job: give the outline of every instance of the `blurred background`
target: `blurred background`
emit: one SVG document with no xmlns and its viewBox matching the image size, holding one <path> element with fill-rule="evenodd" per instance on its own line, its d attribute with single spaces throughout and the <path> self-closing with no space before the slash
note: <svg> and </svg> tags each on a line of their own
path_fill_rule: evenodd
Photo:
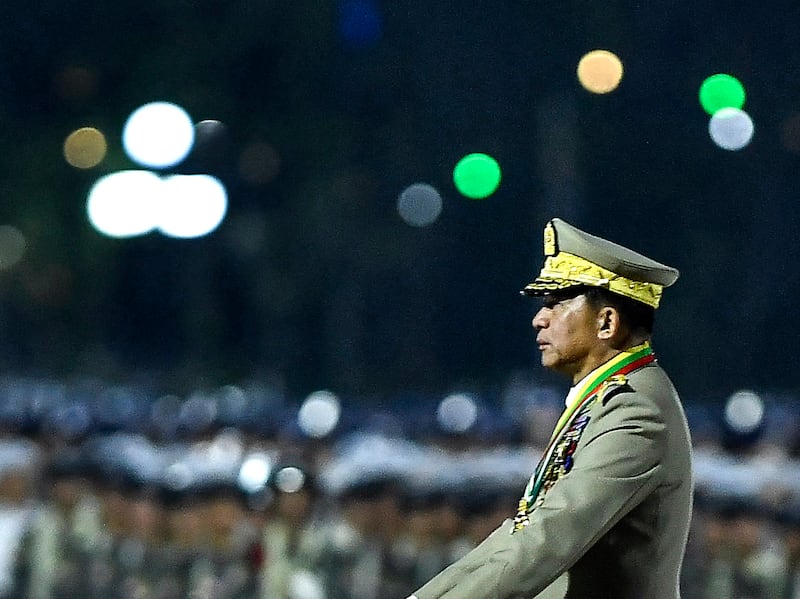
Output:
<svg viewBox="0 0 800 599">
<path fill-rule="evenodd" d="M 658 312 L 654 348 L 683 396 L 697 448 L 698 503 L 685 574 L 685 597 L 798 597 L 798 388 L 791 346 L 800 333 L 800 320 L 790 316 L 800 287 L 796 186 L 800 156 L 800 50 L 796 29 L 800 6 L 669 2 L 540 5 L 535 3 L 350 0 L 282 2 L 251 0 L 90 1 L 6 0 L 0 10 L 0 458 L 4 516 L 0 597 L 402 597 L 466 549 L 513 508 L 555 420 L 568 384 L 540 368 L 530 321 L 537 305 L 518 293 L 540 268 L 542 227 L 554 215 L 682 270 Z"/>
</svg>

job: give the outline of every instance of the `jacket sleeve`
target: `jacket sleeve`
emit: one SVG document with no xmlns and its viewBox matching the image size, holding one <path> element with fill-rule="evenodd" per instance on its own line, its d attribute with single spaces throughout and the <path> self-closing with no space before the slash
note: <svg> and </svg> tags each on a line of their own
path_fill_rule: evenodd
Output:
<svg viewBox="0 0 800 599">
<path fill-rule="evenodd" d="M 624 392 L 613 395 L 605 405 L 599 402 L 591 410 L 592 423 L 588 427 L 575 454 L 573 468 L 549 490 L 542 504 L 531 513 L 529 525 L 512 535 L 510 522 L 506 522 L 471 552 L 436 576 L 413 595 L 418 599 L 509 599 L 534 597 L 574 564 L 589 548 L 660 483 L 661 463 L 666 446 L 667 433 L 663 420 L 653 404 L 640 394 Z"/>
</svg>

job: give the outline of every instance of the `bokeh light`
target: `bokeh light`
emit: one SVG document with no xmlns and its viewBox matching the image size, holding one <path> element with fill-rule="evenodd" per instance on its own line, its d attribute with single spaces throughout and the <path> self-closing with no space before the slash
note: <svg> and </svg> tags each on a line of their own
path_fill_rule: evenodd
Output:
<svg viewBox="0 0 800 599">
<path fill-rule="evenodd" d="M 280 172 L 281 160 L 278 150 L 271 144 L 264 142 L 255 142 L 246 146 L 242 151 L 239 160 L 239 172 L 242 178 L 249 183 L 259 185 L 268 183 L 275 179 Z"/>
<path fill-rule="evenodd" d="M 728 399 L 725 405 L 724 412 L 724 418 L 727 425 L 734 431 L 741 434 L 746 434 L 751 433 L 760 427 L 764 417 L 765 411 L 764 403 L 761 397 L 755 392 L 748 390 L 741 390 L 732 394 Z"/>
<path fill-rule="evenodd" d="M 194 142 L 195 132 L 194 124 L 185 110 L 175 104 L 167 102 L 152 102 L 137 109 L 128 117 L 123 129 L 123 146 L 129 157 L 141 165 L 154 168 L 165 168 L 173 166 L 183 160 L 191 150 Z"/>
<path fill-rule="evenodd" d="M 164 235 L 177 238 L 194 238 L 206 235 L 214 231 L 224 219 L 228 203 L 226 190 L 221 181 L 211 175 L 172 175 L 162 180 L 161 201 L 158 212 L 158 228 Z"/>
<path fill-rule="evenodd" d="M 272 463 L 270 458 L 267 454 L 261 453 L 255 453 L 246 457 L 241 464 L 238 476 L 238 483 L 241 488 L 247 492 L 254 493 L 263 490 L 267 485 L 272 469 Z"/>
<path fill-rule="evenodd" d="M 438 191 L 430 185 L 422 183 L 415 183 L 406 188 L 399 196 L 397 202 L 397 209 L 400 216 L 407 224 L 417 227 L 424 227 L 430 225 L 436 221 L 440 215 L 443 203 L 442 198 Z"/>
<path fill-rule="evenodd" d="M 383 20 L 378 8 L 373 0 L 340 0 L 338 14 L 338 30 L 343 41 L 348 45 L 354 48 L 366 48 L 372 46 L 381 39 L 383 27 Z"/>
<path fill-rule="evenodd" d="M 464 433 L 474 426 L 477 420 L 478 410 L 476 402 L 470 395 L 463 393 L 454 393 L 444 398 L 440 403 L 437 410 L 437 420 L 441 428 L 445 431 L 452 433 Z"/>
<path fill-rule="evenodd" d="M 181 404 L 178 416 L 179 426 L 185 433 L 192 434 L 197 434 L 207 431 L 214 422 L 217 415 L 217 408 L 216 401 L 201 391 L 196 391 L 191 393 L 187 399 Z"/>
<path fill-rule="evenodd" d="M 297 569 L 292 572 L 288 582 L 288 596 L 294 599 L 325 599 L 327 592 L 325 586 L 319 576 L 315 573 L 306 569 Z"/>
<path fill-rule="evenodd" d="M 321 438 L 330 434 L 338 424 L 341 412 L 341 406 L 338 398 L 332 391 L 315 391 L 305 399 L 298 413 L 298 424 L 301 430 L 308 436 L 314 438 Z"/>
<path fill-rule="evenodd" d="M 87 169 L 95 167 L 102 162 L 106 155 L 107 151 L 107 144 L 106 139 L 103 133 L 94 127 L 83 127 L 72 132 L 66 139 L 63 146 L 63 153 L 66 160 L 71 166 L 82 169 Z"/>
<path fill-rule="evenodd" d="M 499 186 L 501 179 L 501 168 L 495 159 L 483 153 L 471 153 L 462 158 L 456 165 L 453 172 L 453 181 L 458 191 L 463 195 L 471 199 L 483 199 L 494 193 Z"/>
<path fill-rule="evenodd" d="M 156 229 L 166 236 L 185 239 L 199 237 L 210 233 L 218 227 L 226 215 L 228 202 L 226 189 L 218 179 L 209 175 L 174 175 L 163 178 L 150 171 L 119 171 L 101 178 L 91 188 L 87 201 L 87 214 L 93 227 L 107 236 L 119 238 L 131 237 L 144 234 Z"/>
<path fill-rule="evenodd" d="M 248 407 L 248 398 L 247 394 L 241 387 L 231 384 L 227 384 L 218 389 L 216 395 L 216 399 L 218 407 L 219 418 L 229 423 L 241 420 L 246 412 Z"/>
<path fill-rule="evenodd" d="M 234 427 L 229 427 L 221 430 L 207 447 L 205 457 L 209 464 L 219 471 L 234 472 L 239 466 L 243 458 L 245 447 L 242 431 Z M 219 414 L 219 406 L 215 397 L 207 397 L 203 399 L 212 407 L 211 413 L 213 414 L 212 423 L 218 422 Z"/>
<path fill-rule="evenodd" d="M 718 73 L 705 79 L 701 85 L 699 91 L 699 100 L 702 107 L 709 115 L 713 115 L 718 111 L 725 108 L 734 108 L 741 109 L 745 101 L 745 89 L 741 82 L 736 78 L 728 74 L 722 73 Z"/>
<path fill-rule="evenodd" d="M 613 52 L 598 49 L 585 54 L 578 63 L 577 76 L 580 83 L 586 90 L 598 94 L 606 94 L 616 89 L 620 84 L 623 74 L 623 66 L 621 61 Z"/>
<path fill-rule="evenodd" d="M 8 270 L 17 264 L 21 259 L 25 252 L 27 244 L 24 234 L 18 228 L 8 225 L 0 225 L 0 270 Z"/>
<path fill-rule="evenodd" d="M 278 490 L 284 493 L 294 493 L 300 491 L 304 486 L 307 478 L 304 472 L 299 468 L 295 466 L 287 466 L 280 469 L 275 475 L 275 485 Z"/>
<path fill-rule="evenodd" d="M 724 149 L 733 151 L 742 149 L 750 143 L 754 133 L 754 125 L 750 116 L 744 111 L 737 108 L 724 108 L 717 111 L 711 118 L 709 124 L 709 133 L 715 144 Z"/>
<path fill-rule="evenodd" d="M 185 463 L 178 461 L 166 467 L 163 477 L 164 481 L 168 488 L 174 491 L 183 491 L 190 487 L 195 481 L 195 474 L 191 468 Z"/>
<path fill-rule="evenodd" d="M 141 235 L 150 231 L 156 226 L 158 204 L 161 194 L 162 181 L 157 175 L 148 171 L 131 170 L 115 172 L 100 178 L 89 191 L 86 208 L 89 221 L 96 230 L 109 237 L 123 238 Z"/>
</svg>

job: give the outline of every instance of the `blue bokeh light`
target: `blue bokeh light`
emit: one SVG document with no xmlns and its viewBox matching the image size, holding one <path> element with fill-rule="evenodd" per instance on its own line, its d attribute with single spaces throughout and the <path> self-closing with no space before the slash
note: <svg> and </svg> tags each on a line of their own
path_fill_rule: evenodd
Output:
<svg viewBox="0 0 800 599">
<path fill-rule="evenodd" d="M 355 48 L 367 48 L 376 44 L 383 35 L 383 21 L 382 16 L 375 3 L 371 0 L 341 0 L 338 9 L 338 30 L 343 41 L 349 46 Z"/>
</svg>

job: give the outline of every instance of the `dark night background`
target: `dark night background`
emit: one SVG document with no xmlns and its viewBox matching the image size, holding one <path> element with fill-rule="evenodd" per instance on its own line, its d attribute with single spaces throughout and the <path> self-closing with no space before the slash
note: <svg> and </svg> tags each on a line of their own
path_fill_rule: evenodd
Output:
<svg viewBox="0 0 800 599">
<path fill-rule="evenodd" d="M 176 390 L 255 377 L 278 378 L 296 395 L 324 387 L 363 396 L 417 389 L 440 391 L 467 385 L 493 390 L 518 371 L 551 380 L 539 367 L 530 324 L 535 305 L 517 294 L 541 265 L 541 230 L 552 215 L 681 269 L 682 277 L 666 294 L 657 318 L 655 349 L 687 402 L 724 396 L 741 387 L 792 392 L 797 389 L 793 347 L 800 325 L 794 311 L 800 287 L 797 192 L 800 139 L 800 5 L 793 3 L 578 2 L 556 3 L 418 0 L 389 2 L 232 0 L 163 1 L 5 0 L 0 11 L 0 222 L 22 231 L 28 246 L 21 263 L 0 273 L 0 366 L 4 371 L 63 377 L 87 373 L 120 380 L 145 374 Z M 229 189 L 229 212 L 222 226 L 209 237 L 184 242 L 152 235 L 127 241 L 103 237 L 86 221 L 85 193 L 101 174 L 133 166 L 120 147 L 121 128 L 132 110 L 155 99 L 177 102 L 197 121 L 217 118 L 227 126 L 227 138 L 210 140 L 175 171 L 205 170 L 220 177 Z M 741 151 L 724 151 L 711 142 L 697 92 L 704 78 L 721 71 L 740 78 L 748 92 L 745 108 L 755 121 L 754 141 Z M 468 152 L 487 152 L 504 169 L 501 187 L 486 200 L 468 200 L 452 183 L 452 166 Z M 604 97 L 587 93 L 574 76 L 579 57 L 596 47 L 615 51 L 626 67 L 620 88 Z M 410 228 L 396 213 L 396 198 L 414 182 L 430 183 L 442 193 L 445 206 L 437 222 L 427 228 Z M 110 152 L 100 167 L 80 172 L 62 159 L 62 142 L 72 130 L 90 124 L 106 132 Z M 253 143 L 269 143 L 281 157 L 277 176 L 261 181 L 241 176 L 242 152 Z"/>
</svg>

